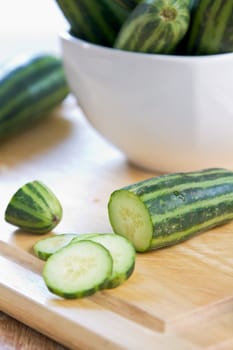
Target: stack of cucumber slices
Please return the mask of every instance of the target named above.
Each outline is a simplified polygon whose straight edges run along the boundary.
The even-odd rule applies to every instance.
[[[37,241],[33,247],[36,255],[40,258],[46,261],[43,270],[43,278],[49,290],[58,295],[67,298],[79,298],[90,295],[104,288],[113,288],[118,286],[128,279],[134,270],[135,262],[135,250],[131,242],[125,237],[109,233],[110,234],[82,234],[78,235],[66,234],[51,236]]]

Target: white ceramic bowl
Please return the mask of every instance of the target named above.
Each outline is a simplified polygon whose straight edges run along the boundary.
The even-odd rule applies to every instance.
[[[233,168],[233,53],[198,57],[192,57],[148,54],[129,52],[93,45],[64,33],[61,37],[61,46],[67,78],[71,89],[89,121],[100,133],[125,153],[130,161],[142,167],[153,170],[163,172],[186,171],[215,166]]]

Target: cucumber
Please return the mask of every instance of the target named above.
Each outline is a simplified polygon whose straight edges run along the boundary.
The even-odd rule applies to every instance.
[[[45,238],[38,241],[33,245],[33,250],[36,256],[43,260],[47,260],[50,256],[62,248],[68,245],[77,235],[73,234],[58,234],[60,235],[56,235]]]
[[[213,1],[209,0],[197,0],[197,3],[192,14],[192,18],[190,28],[187,35],[187,53],[191,55],[200,55],[215,54],[233,52],[233,0],[217,0]]]
[[[58,225],[62,217],[62,208],[60,202],[51,190],[41,182],[36,180],[35,181],[29,182],[24,185],[17,190],[10,200],[5,211],[5,220],[9,223],[27,232],[38,234],[43,234],[48,232]]]
[[[62,102],[69,92],[69,89],[66,81],[62,63],[60,59],[51,55],[43,54],[28,55],[17,57],[9,61],[1,67],[0,76],[0,140],[4,139],[23,130],[34,122],[47,116],[52,109]]]
[[[203,232],[218,225],[223,224],[233,219],[233,172],[229,170],[220,168],[212,168],[198,171],[183,173],[176,173],[158,176],[124,187],[113,192],[110,197],[108,204],[108,209],[109,219],[114,232],[118,234],[126,237],[134,244],[136,251],[143,252],[168,246],[181,242],[193,236],[198,233]]]
[[[98,243],[104,246],[110,253],[112,257],[113,261],[113,267],[112,274],[105,286],[107,288],[114,288],[118,286],[128,279],[132,274],[134,270],[135,264],[135,250],[132,244],[129,240],[122,236],[111,234],[99,234],[62,234],[48,237],[40,240],[35,243],[33,247],[34,252],[40,259],[47,260],[51,255],[55,253],[62,248],[70,244],[75,244],[83,240],[90,240]]]
[[[90,240],[98,243],[102,245],[107,249],[108,249],[113,259],[113,267],[112,274],[107,283],[105,288],[114,288],[120,285],[128,279],[132,274],[134,270],[135,264],[135,254],[136,256],[135,250],[132,244],[129,240],[122,236],[111,234],[100,234],[89,238]]]
[[[71,242],[71,244],[78,242],[82,240],[88,240],[96,236],[97,235],[99,234],[93,233],[94,234],[90,233],[86,233],[84,234],[77,234],[76,237],[73,238]]]
[[[117,1],[107,0],[56,0],[56,2],[64,16],[70,25],[70,30],[73,35],[89,42],[105,46],[112,46],[118,32],[121,26],[128,16],[130,12],[130,10]]]
[[[125,7],[127,9],[131,10],[135,8],[142,0],[111,0],[116,3],[120,6]]]
[[[106,283],[111,276],[113,263],[112,258],[108,250],[98,243],[92,241],[82,240],[83,241],[68,245],[49,257],[44,266],[42,275],[46,285],[51,292],[65,298],[81,298],[93,294],[99,290],[103,289],[105,287]]]
[[[188,30],[190,20],[189,1],[177,0],[142,0],[136,7],[127,18],[118,35],[114,44],[115,48],[124,50],[151,53],[169,54],[174,52],[176,47]]]

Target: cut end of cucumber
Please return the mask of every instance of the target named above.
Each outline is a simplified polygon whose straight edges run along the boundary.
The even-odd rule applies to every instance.
[[[153,226],[150,215],[148,210],[138,196],[131,192],[127,190],[121,189],[113,192],[110,198],[108,206],[109,219],[113,229],[115,233],[126,237],[132,242],[137,252],[143,252],[148,250],[150,246],[153,234]]]

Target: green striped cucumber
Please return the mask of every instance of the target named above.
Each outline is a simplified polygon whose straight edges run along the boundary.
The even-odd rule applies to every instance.
[[[9,223],[27,232],[38,234],[43,234],[52,230],[60,221],[62,217],[62,208],[60,202],[51,190],[41,182],[36,180],[35,181],[29,182],[24,185],[17,190],[10,200],[5,211],[5,220]]]
[[[126,20],[119,33],[114,44],[115,48],[131,51],[135,51],[149,53],[169,54],[174,52],[176,47],[188,30],[190,19],[189,2],[180,0],[144,0],[139,3]]]
[[[135,8],[142,0],[111,0],[121,6],[131,10]],[[183,0],[183,3],[189,6],[190,10],[193,7],[198,0]]]
[[[213,1],[209,0],[198,0],[192,15],[191,23],[187,38],[187,53],[193,55],[217,54],[222,53],[233,52],[233,0],[217,0]]]
[[[89,42],[105,46],[112,46],[116,36],[121,26],[129,14],[130,10],[117,1],[103,0],[55,0],[70,26],[71,32],[72,34]]]
[[[47,116],[51,110],[62,102],[69,92],[61,59],[48,54],[36,54],[34,55],[28,55],[17,57],[9,61],[1,67],[0,74],[0,140],[4,139],[11,135],[15,134],[29,126],[34,122]]]
[[[141,252],[156,249],[172,245],[183,241],[198,233],[203,232],[218,225],[223,224],[233,219],[233,172],[227,169],[215,168],[192,172],[169,174],[151,178],[125,187],[117,190],[111,194],[108,205],[108,210],[110,222],[115,233],[125,236],[134,244],[136,251]]]
[[[131,10],[135,8],[142,0],[112,0],[112,2],[114,2],[118,4],[118,5],[126,8],[127,9]]]

